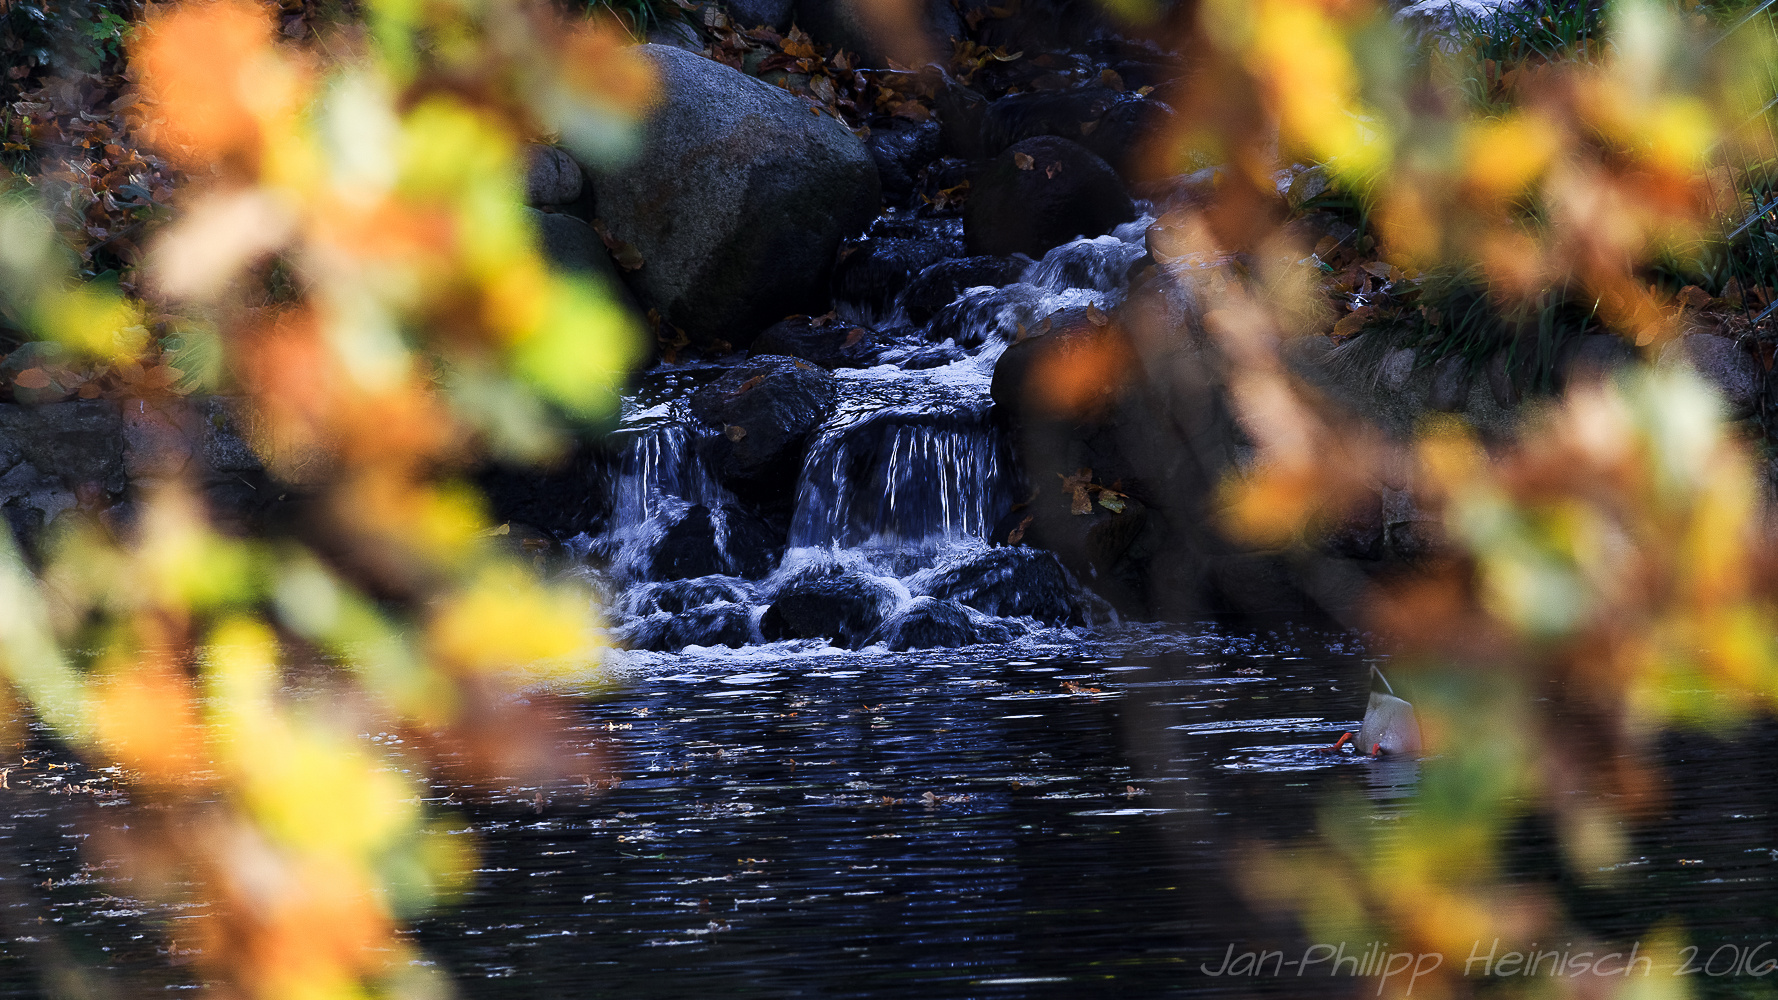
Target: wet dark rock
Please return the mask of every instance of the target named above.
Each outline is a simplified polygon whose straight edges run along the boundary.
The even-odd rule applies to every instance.
[[[647,571],[648,579],[665,581],[695,578],[725,573],[727,566],[717,542],[716,530],[711,511],[703,505],[693,505],[677,517],[651,547]]]
[[[1033,410],[1051,410],[1055,416],[1065,417],[1101,408],[1120,392],[1126,381],[1125,362],[1135,355],[1127,334],[1116,325],[1096,323],[1084,307],[1060,311],[1035,324],[1027,324],[1027,336],[1010,346],[996,363],[990,389],[993,400],[1010,416]],[[1058,396],[1055,373],[1068,372],[1066,392]],[[1034,380],[1033,372],[1043,373]]]
[[[844,573],[836,575],[806,577],[792,582],[778,591],[760,624],[762,634],[767,640],[823,638],[846,648],[861,648],[896,603],[896,594],[882,582],[859,573]]]
[[[859,323],[876,323],[888,315],[895,300],[913,276],[943,259],[950,248],[943,241],[888,238],[869,238],[845,251],[835,269],[832,286],[835,303],[842,316]]]
[[[691,396],[692,415],[722,433],[699,442],[700,453],[723,485],[739,495],[784,503],[800,468],[810,433],[832,414],[837,392],[833,377],[815,364],[786,357],[760,356],[744,362]]]
[[[658,582],[638,585],[624,596],[625,611],[632,616],[639,617],[658,612],[678,613],[716,603],[745,604],[749,596],[745,587],[733,581],[720,578],[703,578]]]
[[[707,44],[698,28],[688,21],[679,19],[669,19],[661,22],[648,32],[647,39],[649,43],[677,48],[692,53],[701,55]]]
[[[924,326],[942,309],[956,300],[966,289],[983,286],[1000,287],[1017,282],[1024,271],[1033,261],[1022,254],[1009,257],[983,256],[953,258],[935,263],[924,269],[908,282],[902,294],[901,304],[909,323]]]
[[[817,326],[808,316],[789,317],[767,328],[749,346],[755,356],[776,355],[801,359],[828,369],[869,367],[877,363],[878,356],[886,345],[884,337],[873,330],[856,324],[833,322]]]
[[[904,204],[912,199],[917,190],[921,171],[939,156],[941,151],[941,127],[936,121],[916,122],[898,118],[874,119],[866,142],[877,166],[884,199],[888,204]]]
[[[991,48],[1004,47],[1009,52],[1056,54],[1078,45],[1081,41],[1109,33],[1101,5],[1070,0],[1027,0],[1019,6],[1017,16],[985,19],[981,22],[976,33],[978,42]]]
[[[618,631],[619,642],[628,648],[668,652],[673,652],[692,645],[710,647],[716,646],[743,647],[754,641],[750,610],[741,604],[717,603],[694,608],[676,613],[662,611],[629,624]]]
[[[723,5],[736,25],[748,28],[764,25],[782,32],[790,27],[795,13],[796,0],[723,0]]]
[[[776,568],[786,546],[786,532],[753,512],[735,504],[724,504],[717,511],[720,530],[718,536],[727,572],[749,580],[763,579]]]
[[[966,202],[970,185],[980,172],[982,164],[978,161],[968,161],[947,157],[933,161],[916,177],[917,192],[922,203],[918,210],[922,217],[957,219],[963,210],[957,198],[960,193]],[[959,253],[968,252],[960,248]]]
[[[998,617],[1029,617],[1045,623],[1080,623],[1083,614],[1068,574],[1053,553],[1026,546],[995,546],[973,554],[960,564],[937,569],[913,578],[909,589],[944,600],[952,600]]]
[[[571,204],[581,197],[584,180],[583,173],[578,163],[564,150],[554,146],[532,145],[527,148],[526,203],[534,206]]]
[[[753,334],[789,312],[826,312],[829,275],[840,243],[878,213],[880,202],[876,165],[864,143],[835,118],[810,114],[807,104],[791,94],[714,61],[674,48],[649,44],[640,48],[660,73],[661,95],[645,128],[639,153],[619,169],[589,171],[598,211],[611,237],[635,247],[644,265],[624,277],[641,300],[700,346]]]
[[[943,155],[965,161],[983,160],[991,154],[984,140],[984,126],[990,102],[982,94],[971,88],[955,81],[948,81],[934,99],[934,110],[941,125],[940,145]]]
[[[1100,157],[1080,145],[1061,138],[1042,136],[1020,141],[1000,153],[976,179],[964,212],[966,232],[970,253],[1006,256],[1017,252],[1039,257],[1051,248],[1082,236],[1098,236],[1136,217],[1135,209],[1118,175]]]
[[[885,30],[882,19],[873,20],[868,13],[876,4],[876,0],[796,0],[796,23],[817,41],[859,53],[869,65],[884,66],[890,58],[904,65],[921,65],[931,60],[947,58],[952,50],[952,39],[966,37],[963,22],[948,0],[913,0],[911,6],[918,19],[918,30],[904,33]]]
[[[1038,136],[1053,136],[1072,140],[1090,150],[1128,178],[1141,175],[1141,151],[1147,142],[1164,131],[1174,117],[1172,110],[1160,102],[1107,87],[1091,86],[1063,91],[1037,91],[1006,96],[990,104],[983,116],[984,150],[990,156],[1022,140]]]
[[[891,614],[871,636],[865,645],[883,645],[891,651],[938,648],[954,648],[983,643],[1003,643],[1013,638],[1012,630],[994,623],[978,623],[960,603],[922,595]]]

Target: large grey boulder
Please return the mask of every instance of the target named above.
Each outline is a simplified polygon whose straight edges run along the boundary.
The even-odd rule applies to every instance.
[[[769,324],[791,313],[825,312],[828,280],[842,238],[861,229],[878,212],[880,195],[876,167],[866,145],[839,121],[813,111],[806,101],[731,68],[680,49],[650,44],[639,49],[659,71],[662,96],[647,124],[639,153],[620,169],[591,172],[596,205],[610,237],[636,248],[643,265],[626,276],[640,299],[701,346],[721,339],[739,348]]]
[[[1759,363],[1732,338],[1709,334],[1694,334],[1673,340],[1662,352],[1659,360],[1662,365],[1671,365],[1683,359],[1721,393],[1730,419],[1740,419],[1754,414],[1758,409],[1765,378]]]

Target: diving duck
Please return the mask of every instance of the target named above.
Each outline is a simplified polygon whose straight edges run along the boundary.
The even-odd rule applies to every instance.
[[[1414,711],[1410,703],[1394,695],[1392,688],[1376,666],[1371,666],[1371,687],[1368,705],[1354,744],[1359,752],[1373,757],[1415,755],[1422,750],[1421,734]],[[1325,752],[1337,752],[1355,737],[1353,732],[1345,732],[1333,746],[1323,748]]]

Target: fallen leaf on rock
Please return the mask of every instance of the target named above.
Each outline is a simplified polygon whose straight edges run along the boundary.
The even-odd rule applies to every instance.
[[[1697,309],[1702,309],[1709,305],[1712,297],[1700,287],[1693,285],[1687,285],[1681,289],[1677,297],[1681,305]]]
[[[1028,154],[1014,151],[1013,156],[1013,160],[1018,169],[1026,171],[1034,169],[1035,165],[1034,158]]]
[[[1098,497],[1098,502],[1100,506],[1115,513],[1122,513],[1125,509],[1125,496],[1109,489],[1100,489]]]
[[[1086,309],[1086,315],[1090,323],[1097,327],[1106,327],[1109,323],[1109,319],[1106,314],[1099,310],[1095,304],[1089,303]]]
[[[602,219],[594,218],[591,224],[593,229],[597,233],[619,267],[626,271],[639,270],[644,264],[644,260],[639,250],[633,245],[611,235]]]
[[[15,378],[15,383],[22,387],[33,389],[45,389],[51,385],[51,380],[48,374],[41,368],[32,367],[21,371]]]
[[[744,427],[737,425],[730,425],[725,427],[724,432],[725,437],[732,442],[738,442],[746,437],[747,432]]]
[[[1119,74],[1111,68],[1106,68],[1101,73],[1097,81],[1100,86],[1107,87],[1115,91],[1122,92],[1126,90],[1124,82]]]
[[[868,331],[862,327],[855,327],[849,333],[844,342],[844,346],[849,348],[856,345],[865,336]]]
[[[765,375],[759,375],[751,378],[742,383],[734,392],[735,396],[746,392],[756,387],[765,380]]]
[[[1059,161],[1049,165],[1045,170],[1046,179],[1054,179],[1062,170],[1062,163]]]

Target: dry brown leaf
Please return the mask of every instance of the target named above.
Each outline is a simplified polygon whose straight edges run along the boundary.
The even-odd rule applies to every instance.
[[[1015,165],[1019,170],[1028,171],[1034,169],[1035,165],[1034,159],[1031,155],[1021,152],[1014,151],[1013,158]]]
[[[1090,323],[1097,327],[1106,327],[1110,321],[1106,314],[1099,310],[1095,304],[1089,303],[1086,310],[1086,315]]]
[[[1034,519],[1034,515],[1027,515],[1020,520],[1017,526],[1009,532],[1006,540],[1008,545],[1016,545],[1022,542],[1028,528]]]
[[[18,373],[14,381],[21,387],[32,389],[47,389],[51,384],[51,380],[48,374],[42,368],[35,367],[25,369]]]
[[[737,425],[727,425],[724,430],[724,436],[732,442],[738,442],[746,437],[747,432],[744,427]]]
[[[1374,311],[1373,307],[1366,306],[1354,311],[1343,317],[1335,324],[1332,335],[1336,341],[1356,335],[1372,318]]]

